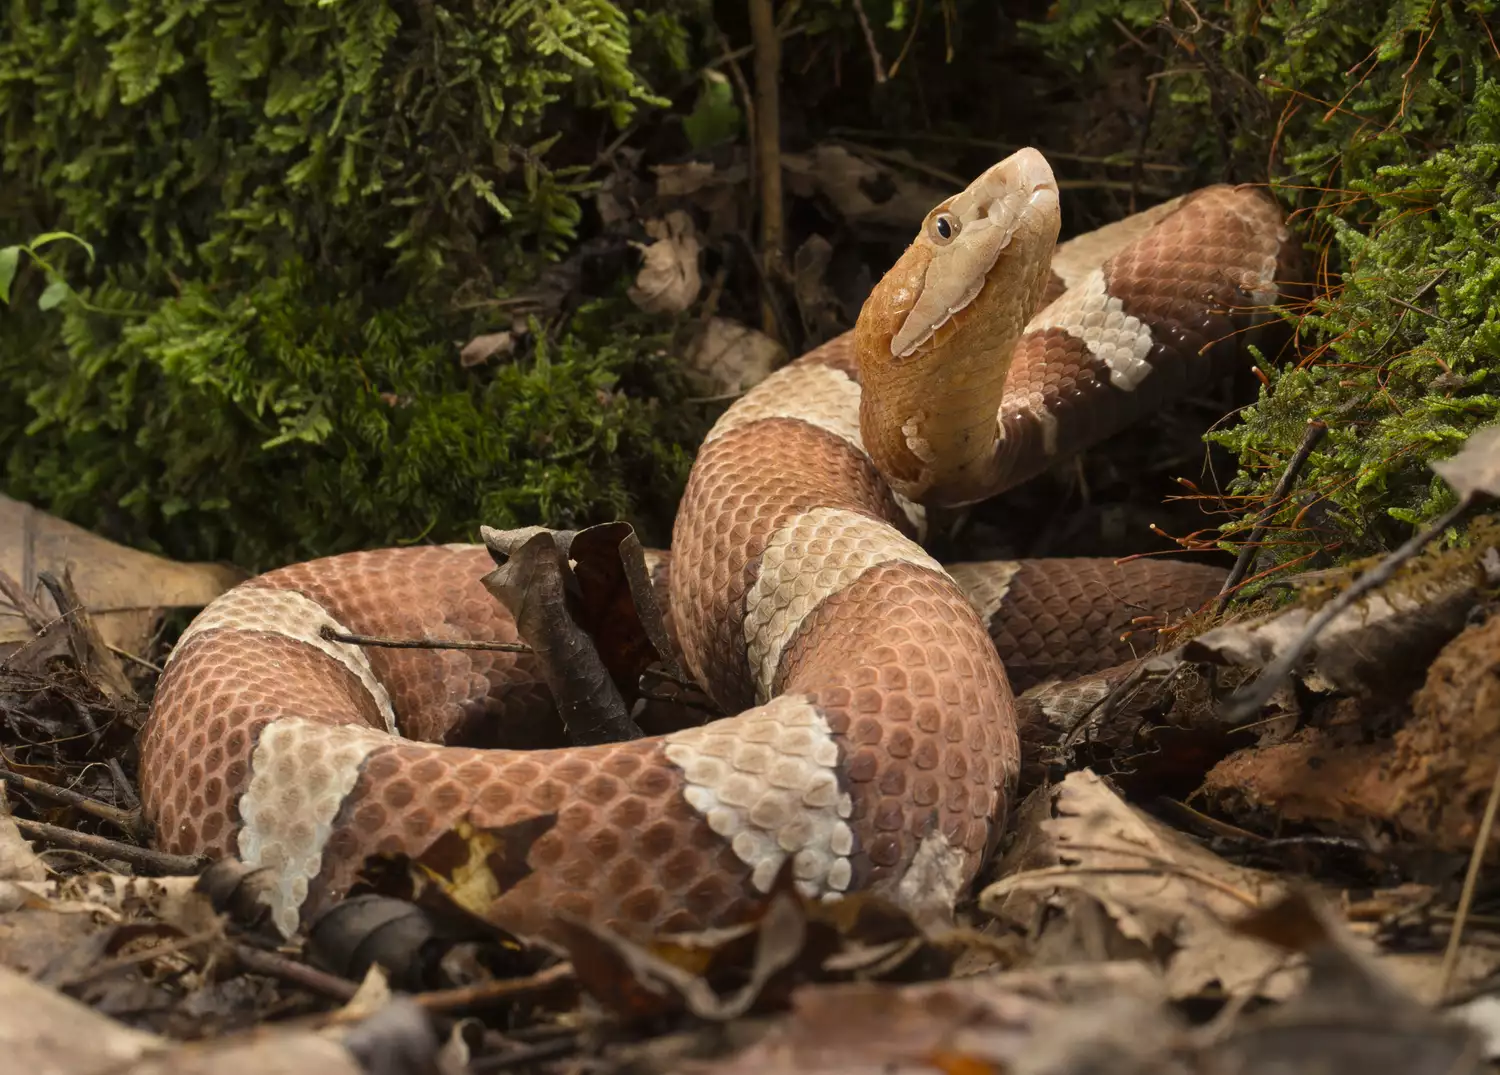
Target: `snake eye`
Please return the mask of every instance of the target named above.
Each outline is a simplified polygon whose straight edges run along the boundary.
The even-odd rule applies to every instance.
[[[940,244],[946,244],[956,237],[960,229],[960,222],[952,213],[944,212],[937,215],[934,219],[931,228],[933,239]]]

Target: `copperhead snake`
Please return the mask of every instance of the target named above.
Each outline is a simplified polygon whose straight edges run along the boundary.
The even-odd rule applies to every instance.
[[[654,557],[678,645],[693,675],[730,717],[660,736],[598,746],[525,750],[452,745],[458,729],[501,728],[492,741],[528,745],[531,728],[555,718],[528,654],[365,649],[324,639],[320,627],[371,634],[515,640],[515,624],[478,581],[493,565],[483,546],[431,546],[350,553],[285,567],[240,584],[201,611],[176,646],[159,682],[141,744],[142,803],[163,849],[235,856],[273,876],[272,918],[286,936],[348,891],[367,855],[428,852],[444,836],[533,830],[522,851],[493,852],[485,917],[518,933],[544,933],[558,910],[625,931],[669,931],[710,926],[742,915],[790,857],[799,888],[817,898],[870,889],[911,908],[952,908],[1004,828],[1020,757],[1012,690],[1051,674],[1096,670],[1130,656],[1118,641],[1120,606],[1192,607],[1216,591],[1221,572],[1189,563],[1058,560],[940,566],[920,546],[925,506],[968,504],[1003,490],[1142,418],[1237,360],[1246,331],[1266,322],[1295,254],[1280,211],[1266,193],[1247,187],[1207,187],[1058,246],[1058,187],[1042,154],[1029,148],[1010,155],[936,208],[866,301],[855,328],[778,370],[723,413],[697,454],[677,517],[670,554]]]

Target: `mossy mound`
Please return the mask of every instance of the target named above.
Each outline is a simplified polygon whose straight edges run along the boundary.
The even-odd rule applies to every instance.
[[[1154,159],[1190,161],[1200,175],[1270,183],[1306,244],[1310,302],[1285,311],[1298,330],[1295,348],[1261,362],[1267,385],[1236,423],[1209,436],[1237,454],[1241,471],[1223,490],[1228,511],[1244,519],[1224,527],[1228,546],[1259,512],[1315,417],[1331,430],[1310,460],[1293,495],[1273,519],[1262,566],[1355,558],[1390,547],[1452,504],[1451,493],[1427,465],[1452,453],[1472,430],[1495,419],[1500,378],[1495,319],[1500,310],[1496,170],[1500,147],[1500,49],[1495,32],[1500,6],[1492,0],[1432,3],[1427,0],[1235,0],[1213,8],[1137,0],[1062,0],[1032,33],[1050,51],[1100,87],[1115,63],[1110,46],[1152,49],[1161,87],[1139,143]]]
[[[697,431],[666,406],[683,391],[662,355],[667,322],[633,315],[623,299],[582,310],[537,300],[548,264],[574,249],[591,159],[642,110],[661,106],[652,79],[680,77],[688,61],[681,15],[702,13],[695,0],[470,3],[103,0],[23,0],[0,15],[0,234],[10,243],[62,226],[95,244],[97,269],[53,246],[86,303],[63,302],[60,318],[34,309],[45,279],[24,262],[0,347],[0,452],[7,491],[131,542],[185,557],[227,557],[252,567],[369,544],[472,536],[476,522],[571,525],[619,515],[638,518],[661,541]],[[459,346],[530,311],[540,316],[512,354],[471,370],[459,364]]]

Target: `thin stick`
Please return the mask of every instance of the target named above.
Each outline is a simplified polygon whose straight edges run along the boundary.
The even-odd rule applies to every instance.
[[[194,875],[201,872],[207,860],[201,857],[170,854],[23,818],[13,818],[15,824],[23,833],[56,846],[108,858],[122,860],[139,869],[146,869],[162,875]]]
[[[558,987],[576,981],[572,963],[562,962],[524,978],[499,979],[462,987],[414,994],[413,998],[424,1010],[435,1014],[452,1012],[482,1006],[509,1003],[518,999],[551,992]]]
[[[1497,813],[1500,808],[1500,767],[1497,767],[1486,808],[1471,856],[1443,961],[1438,992],[1433,1003],[1442,1003],[1447,996],[1456,968],[1462,936]]]
[[[159,675],[163,672],[163,667],[153,662],[114,645],[106,643],[107,648],[118,657],[143,667]]]
[[[853,5],[864,36],[865,41],[874,69],[874,78],[876,83],[884,83],[887,79],[886,73],[871,26],[869,22],[861,0],[853,0]]]
[[[521,652],[532,652],[528,644],[511,642],[398,638],[338,632],[326,625],[320,629],[321,636],[327,640],[357,645],[383,648]]]
[[[8,768],[8,758],[7,765],[0,765],[0,783],[10,783],[21,791],[28,792],[74,807],[92,816],[108,822],[132,837],[139,838],[144,835],[144,825],[139,811],[125,810],[89,797],[71,789],[47,783],[18,773]]]
[[[1258,515],[1250,533],[1243,544],[1236,560],[1219,593],[1214,610],[1215,615],[1221,614],[1232,596],[1232,591],[1240,584],[1248,570],[1271,518],[1281,506],[1312,452],[1327,433],[1328,427],[1326,422],[1315,419],[1308,422],[1302,441],[1282,474],[1269,499]]]
[[[755,139],[758,167],[761,219],[761,243],[760,258],[766,277],[764,285],[767,289],[783,277],[784,264],[783,245],[784,222],[779,127],[779,89],[780,41],[775,22],[772,0],[751,0],[749,16],[751,34],[755,49],[754,62],[756,105]],[[768,292],[762,295],[762,321],[764,332],[774,337],[778,336],[776,310]]]
[[[1232,724],[1242,721],[1258,711],[1292,672],[1318,634],[1337,616],[1353,605],[1360,597],[1387,582],[1403,564],[1414,557],[1429,543],[1441,534],[1475,503],[1476,497],[1472,494],[1463,497],[1457,504],[1426,529],[1415,535],[1375,567],[1356,580],[1349,588],[1327,603],[1309,622],[1295,642],[1252,683],[1227,701],[1224,708],[1224,719]]]
[[[245,969],[255,973],[277,978],[338,1001],[344,1004],[354,997],[358,989],[358,983],[328,973],[276,953],[238,943],[233,945],[233,952],[236,959]]]

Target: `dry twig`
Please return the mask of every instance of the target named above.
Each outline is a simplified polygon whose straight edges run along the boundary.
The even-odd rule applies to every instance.
[[[286,957],[278,953],[257,948],[238,942],[233,947],[234,956],[241,965],[250,972],[280,979],[345,1004],[357,994],[358,983],[320,970],[307,964]]]
[[[1462,497],[1457,504],[1428,527],[1414,536],[1320,609],[1292,644],[1248,686],[1229,699],[1224,706],[1224,719],[1230,723],[1238,723],[1256,714],[1294,670],[1318,635],[1334,618],[1351,607],[1361,597],[1389,581],[1400,567],[1419,553],[1426,545],[1439,536],[1476,502],[1478,496],[1470,494]]]
[[[407,639],[339,632],[326,625],[320,629],[321,636],[327,640],[357,645],[383,648],[520,652],[531,652],[531,647],[524,643],[475,640]]]
[[[20,790],[44,797],[76,808],[85,813],[110,823],[135,839],[142,839],[146,834],[146,827],[139,810],[125,810],[89,797],[71,789],[44,782],[18,773],[9,768],[10,762],[0,749],[0,784],[10,783]]]
[[[97,856],[121,860],[137,868],[168,876],[194,875],[200,872],[207,862],[204,857],[175,855],[23,818],[13,818],[14,822],[23,834],[56,846]]]

